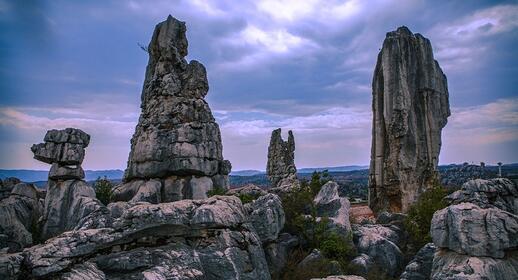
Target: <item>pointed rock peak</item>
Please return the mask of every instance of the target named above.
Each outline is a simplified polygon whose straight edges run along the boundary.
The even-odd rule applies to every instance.
[[[414,35],[407,26],[401,26],[397,28],[397,30],[389,32],[386,35],[387,38],[394,37],[410,37]]]
[[[166,20],[158,24],[155,28],[154,34],[149,46],[149,50],[151,55],[155,55],[157,51],[160,52],[170,49],[172,47],[176,48],[179,55],[183,58],[188,54],[188,42],[186,36],[186,27],[185,22],[179,20],[169,15]]]

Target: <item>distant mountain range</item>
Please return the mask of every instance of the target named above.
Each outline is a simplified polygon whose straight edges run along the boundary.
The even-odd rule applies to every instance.
[[[37,170],[8,170],[0,169],[0,180],[9,177],[14,177],[18,178],[22,181],[27,182],[32,182],[47,181],[49,171]],[[118,169],[114,170],[85,170],[85,181],[91,181],[95,180],[99,177],[103,177],[105,176],[109,179],[120,179],[123,177],[124,171]]]
[[[327,167],[303,168],[297,170],[298,173],[312,173],[316,171],[319,172],[326,170],[330,172],[341,172],[358,170],[367,169],[368,167],[369,166],[351,165],[351,166],[347,166]],[[253,176],[258,175],[265,174],[265,171],[255,170],[241,170],[239,171],[234,171],[229,175],[236,176]]]
[[[43,182],[47,181],[48,175],[48,171],[40,170],[10,170],[0,169],[0,179],[4,179],[8,177],[15,177],[25,182]],[[106,177],[111,180],[118,180],[122,179],[124,172],[123,170],[116,169],[114,170],[85,170],[86,181],[93,181],[100,177]],[[300,174],[307,174],[316,171],[320,172],[326,170],[330,172],[344,172],[368,169],[368,166],[354,165],[349,166],[326,167],[306,168],[302,168],[297,171]],[[231,172],[230,176],[243,177],[265,175],[265,171],[257,170],[242,170]],[[509,164],[505,164],[502,168],[503,170],[512,169],[511,173],[515,172],[514,169],[518,168],[518,163],[513,163]],[[452,164],[448,165],[443,165],[439,166],[439,170],[441,171],[452,168],[463,166],[460,164]],[[487,165],[486,168],[496,170],[498,166],[491,166]]]

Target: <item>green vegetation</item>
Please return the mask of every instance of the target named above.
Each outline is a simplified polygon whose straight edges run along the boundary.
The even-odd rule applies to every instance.
[[[217,186],[211,190],[207,191],[207,196],[210,197],[217,195],[224,195],[226,194],[226,190],[224,188]]]
[[[448,194],[447,190],[438,184],[437,183],[434,187],[424,192],[415,204],[410,207],[407,218],[405,220],[405,228],[409,235],[409,244],[412,245],[413,249],[417,250],[426,244],[431,242],[430,229],[432,217],[435,212],[448,206],[444,198]]]
[[[94,184],[94,188],[96,193],[96,197],[105,205],[106,205],[110,202],[112,194],[112,190],[113,186],[112,182],[108,180],[106,176],[104,178],[98,177]]]
[[[244,204],[249,203],[256,199],[260,196],[259,194],[255,195],[249,194],[241,194],[237,197],[241,200],[242,204]]]
[[[338,263],[344,273],[349,271],[348,263],[356,254],[354,246],[352,242],[352,235],[345,236],[341,235],[331,228],[330,221],[327,217],[316,218],[316,210],[313,204],[313,200],[320,190],[322,186],[331,179],[327,171],[321,173],[314,172],[310,181],[302,181],[300,190],[286,195],[282,198],[283,208],[285,213],[286,219],[284,230],[304,240],[303,245],[290,256],[288,258],[290,261],[280,279],[306,279],[324,277],[332,265]],[[324,260],[302,269],[295,266],[315,248],[320,250],[325,258]]]

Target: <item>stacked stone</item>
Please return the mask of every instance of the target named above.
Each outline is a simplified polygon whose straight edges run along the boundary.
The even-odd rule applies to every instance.
[[[231,169],[230,161],[223,160],[221,137],[219,127],[215,120],[207,103],[204,99],[209,89],[205,67],[197,61],[187,62],[184,57],[188,54],[185,23],[169,16],[166,21],[159,23],[156,27],[151,41],[148,47],[149,59],[141,99],[141,115],[131,142],[131,150],[122,185],[117,188],[114,194],[114,200],[147,201],[153,203],[174,201],[182,199],[201,199],[206,197],[206,192],[216,187],[228,190],[228,175]]]
[[[293,134],[291,130],[288,133],[288,141],[283,141],[281,134],[281,128],[272,131],[270,143],[268,149],[268,158],[266,172],[272,188],[276,188],[291,185],[295,182],[297,182],[296,175],[296,167],[294,161],[295,142]]]
[[[42,221],[41,238],[47,239],[69,230],[83,228],[94,228],[106,225],[107,208],[95,197],[95,190],[84,181],[85,174],[81,166],[85,155],[85,149],[89,144],[91,136],[79,129],[73,128],[68,128],[61,130],[49,130],[44,137],[44,143],[36,144],[31,147],[35,159],[52,165],[50,170],[47,190],[45,198]]]
[[[44,138],[44,143],[36,144],[31,147],[31,150],[34,154],[34,158],[38,160],[52,165],[49,174],[49,179],[56,180],[83,179],[85,176],[81,165],[83,161],[85,153],[85,148],[89,145],[90,137],[88,134],[79,129],[71,128],[67,128],[63,130],[51,130],[47,132]]]
[[[369,205],[373,211],[378,212],[385,210],[392,212],[406,212],[411,204],[417,200],[420,194],[435,183],[438,179],[437,165],[441,146],[441,132],[450,114],[447,83],[446,77],[434,57],[430,41],[419,34],[413,34],[407,27],[400,27],[395,31],[387,33],[383,46],[379,54],[372,85],[373,91],[373,123],[370,171],[369,180]]]

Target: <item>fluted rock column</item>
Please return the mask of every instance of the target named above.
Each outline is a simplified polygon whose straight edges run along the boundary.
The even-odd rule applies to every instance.
[[[415,202],[419,195],[437,181],[437,167],[441,145],[441,132],[450,114],[447,84],[447,80],[438,63],[434,58],[430,41],[419,34],[413,34],[407,27],[401,27],[387,34],[378,57],[372,84],[373,93],[373,117],[372,140],[369,185],[369,205],[376,212],[383,210],[394,212],[406,212],[411,204]]]

